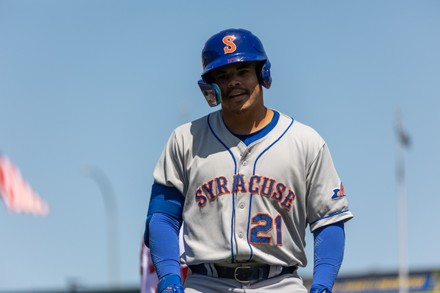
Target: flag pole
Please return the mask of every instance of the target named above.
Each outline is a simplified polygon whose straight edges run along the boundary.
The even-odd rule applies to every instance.
[[[407,246],[408,242],[407,231],[407,212],[406,193],[405,154],[405,150],[409,145],[409,138],[403,127],[402,116],[399,110],[396,115],[396,129],[398,140],[397,139],[396,171],[397,193],[397,204],[398,236],[399,267],[398,273],[399,283],[399,293],[408,293],[409,289],[408,279],[409,277],[409,272],[407,256]]]
[[[95,166],[86,166],[83,172],[96,182],[100,190],[104,200],[107,216],[107,222],[108,238],[107,242],[108,246],[109,270],[109,277],[114,288],[119,287],[119,244],[118,213],[117,208],[116,197],[112,188],[110,181],[104,172],[99,168]]]

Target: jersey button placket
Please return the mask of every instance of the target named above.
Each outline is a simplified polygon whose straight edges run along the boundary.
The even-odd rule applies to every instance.
[[[246,187],[244,193],[240,194],[239,200],[236,204],[236,220],[235,224],[236,232],[235,236],[237,240],[237,253],[241,255],[238,260],[247,260],[249,257],[249,245],[247,237],[247,229],[249,218],[249,212],[248,208],[250,207],[248,204],[249,198],[250,200],[247,188],[248,188],[248,181],[251,175],[250,168],[251,167],[250,154],[248,149],[244,149],[240,154],[240,160],[238,164],[238,172],[244,176],[243,179],[247,182],[245,183]]]
[[[249,162],[248,161],[249,151],[246,147],[246,149],[242,149],[240,153],[240,169],[242,169],[244,167],[248,166]]]

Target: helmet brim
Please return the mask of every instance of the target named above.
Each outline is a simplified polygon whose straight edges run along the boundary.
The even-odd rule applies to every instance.
[[[231,64],[243,62],[257,62],[261,61],[262,62],[267,60],[267,56],[264,54],[253,54],[245,53],[247,54],[242,54],[238,54],[230,55],[226,57],[222,58],[215,59],[214,61],[206,65],[202,74],[202,77],[206,76],[209,72],[215,69]]]

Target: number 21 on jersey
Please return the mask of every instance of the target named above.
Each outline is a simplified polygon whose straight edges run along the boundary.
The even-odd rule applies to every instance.
[[[282,218],[280,214],[279,214],[273,218],[271,215],[264,213],[255,214],[251,219],[252,226],[250,230],[250,238],[252,244],[258,244],[273,245],[282,246]],[[272,232],[275,228],[275,233],[274,238]]]

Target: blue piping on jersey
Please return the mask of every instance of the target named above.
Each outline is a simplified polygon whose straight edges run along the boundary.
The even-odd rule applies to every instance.
[[[241,141],[247,146],[248,146],[252,143],[262,138],[268,134],[277,124],[279,120],[280,114],[279,112],[275,111],[273,111],[273,115],[272,119],[269,123],[269,124],[265,126],[261,129],[257,131],[250,134],[244,134],[242,135],[233,133],[236,137],[240,138]]]
[[[235,210],[235,195],[237,194],[232,193],[232,208],[231,229],[231,234],[230,239],[231,253],[232,263],[236,262],[235,261],[234,248],[233,244],[233,240],[235,232],[234,228]],[[236,160],[234,156],[231,151],[226,145],[216,134],[212,128],[210,121],[210,117],[211,115],[210,113],[207,117],[207,121],[209,128],[211,132],[214,136],[225,148],[228,151],[232,158],[234,163],[234,176],[237,172],[237,165]]]
[[[294,121],[293,117],[292,119],[291,117],[292,121],[291,122],[286,129],[280,136],[278,139],[277,139],[263,151],[261,153],[256,159],[254,164],[253,175],[255,175],[256,167],[257,162],[262,155],[276,143],[281,139],[290,128],[292,125]]]
[[[348,208],[347,210],[345,210],[331,214],[324,217],[318,219],[310,223],[310,225],[312,225],[317,222],[324,219],[328,218],[344,213],[349,212]]]
[[[283,137],[290,128],[294,122],[294,118],[291,118],[292,120],[288,126],[282,134],[271,144],[264,150],[258,155],[255,161],[253,171],[253,175],[255,175],[256,171],[256,166],[258,161],[266,151],[267,151]],[[250,222],[252,206],[252,200],[253,196],[250,196],[249,206],[248,223],[247,231],[251,230],[250,229]],[[253,250],[249,240],[249,238],[247,238],[248,245],[250,250],[250,256],[248,260],[248,262],[252,260],[253,256]]]

